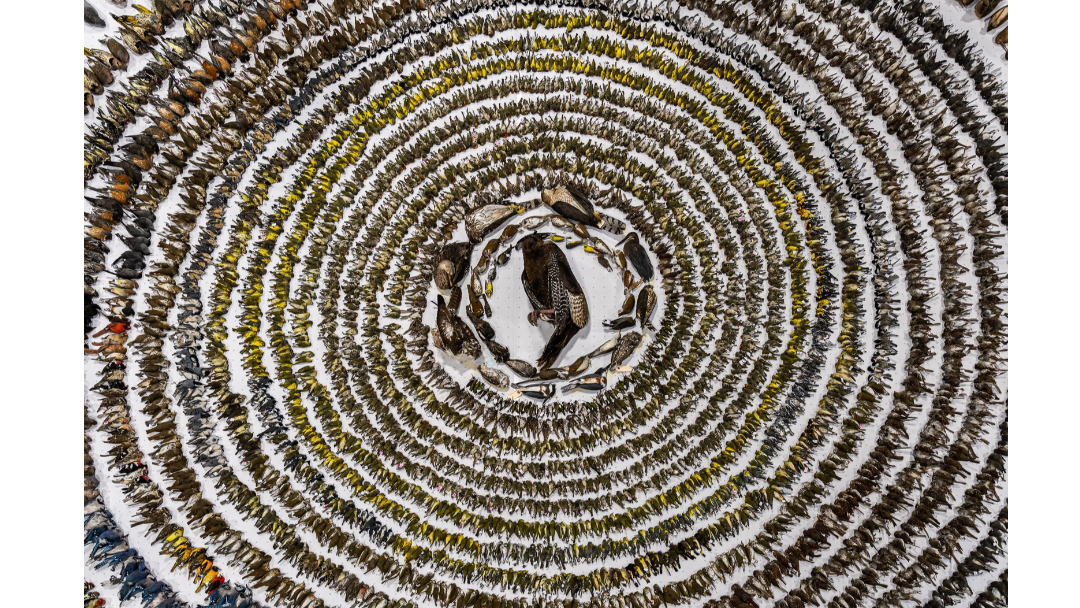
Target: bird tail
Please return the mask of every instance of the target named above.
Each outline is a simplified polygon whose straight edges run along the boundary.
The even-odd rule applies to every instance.
[[[556,330],[549,340],[540,358],[537,362],[538,369],[548,369],[555,361],[561,352],[577,332],[578,328],[571,323],[565,323]]]

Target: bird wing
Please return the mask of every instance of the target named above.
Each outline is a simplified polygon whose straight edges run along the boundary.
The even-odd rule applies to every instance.
[[[586,213],[591,215],[593,212],[593,207],[584,191],[572,184],[567,184],[565,187],[568,193],[570,194]]]
[[[565,305],[569,312],[569,317],[577,327],[582,328],[588,323],[589,313],[587,301],[581,288],[565,256],[557,245],[551,244],[551,260],[549,277],[551,293],[556,294],[556,300],[562,300],[565,296]],[[557,315],[561,306],[556,305]]]
[[[444,259],[449,259],[454,266],[454,273],[452,277],[452,283],[460,282],[464,277],[468,268],[473,246],[471,242],[463,242],[449,245],[442,250],[446,256]]]
[[[550,296],[548,292],[548,286],[546,281],[540,277],[529,278],[528,266],[521,274],[521,282],[533,308],[538,309],[548,308],[544,302],[550,302]]]
[[[454,336],[455,330],[453,323],[452,317],[442,296],[439,294],[437,303],[436,324],[438,332],[445,345],[456,341]]]

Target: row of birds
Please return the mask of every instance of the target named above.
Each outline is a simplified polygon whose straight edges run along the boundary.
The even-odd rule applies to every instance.
[[[565,346],[590,322],[589,304],[571,265],[557,242],[563,238],[550,233],[536,232],[535,228],[512,247],[523,255],[522,285],[532,308],[527,320],[534,326],[540,321],[552,324],[554,331],[534,366],[523,360],[510,358],[508,349],[494,341],[494,330],[481,318],[490,313],[482,294],[467,305],[467,315],[497,361],[503,363],[526,380],[538,379],[542,382],[513,384],[516,395],[548,401],[555,393],[555,385],[543,381],[573,378],[563,389],[565,393],[574,390],[600,391],[607,386],[607,370],[616,371],[641,343],[642,333],[629,332],[609,341],[589,354],[562,368],[552,368]],[[524,207],[518,205],[493,203],[482,206],[467,214],[464,221],[469,241],[448,243],[441,248],[434,261],[434,281],[439,290],[450,290],[449,302],[439,293],[436,304],[436,324],[431,330],[434,347],[471,360],[482,356],[480,341],[457,313],[463,296],[459,284],[469,274],[473,247]],[[570,184],[543,190],[540,200],[562,218],[569,220],[583,238],[592,239],[585,226],[601,229],[615,222],[597,212],[585,192]],[[645,328],[656,304],[656,295],[650,282],[654,274],[653,264],[635,232],[630,232],[615,246],[622,245],[622,254],[646,284],[637,298],[637,317],[624,317],[605,323],[607,327],[620,331],[639,323]],[[479,370],[480,375],[496,388],[507,390],[512,385],[505,373],[484,363]],[[610,364],[585,376],[592,359],[608,353],[612,355]],[[509,262],[509,248],[495,263],[500,266]],[[518,233],[517,226],[511,226],[503,235],[512,237]],[[549,218],[534,218],[530,225],[539,226]],[[634,297],[631,292],[627,301],[632,306]]]
[[[144,98],[154,102],[158,116],[144,135],[137,135],[122,149],[130,158],[114,163],[113,184],[94,203],[100,210],[92,219],[87,241],[88,271],[101,269],[108,249],[104,244],[113,225],[124,218],[131,239],[120,238],[131,248],[118,258],[111,292],[115,303],[101,306],[102,311],[114,320],[133,318],[134,280],[142,276],[151,235],[143,233],[155,222],[152,197],[134,194],[144,172],[153,169],[152,159],[159,151],[157,142],[176,134],[182,135],[184,145],[193,145],[211,132],[203,116],[193,116],[200,124],[189,137],[180,122],[192,100],[176,94],[167,100],[157,100],[149,94],[175,68],[182,68],[179,60],[187,59],[212,27],[210,23],[191,13],[192,3],[182,3],[187,15],[185,28],[188,38],[162,39],[157,50],[148,48],[162,32],[159,26],[168,26],[170,15],[155,3],[156,15],[144,10],[134,18],[116,18],[121,25],[121,42],[111,38],[104,39],[105,50],[88,49],[87,108],[93,107],[93,95],[112,82],[111,70],[124,70],[129,60],[128,50],[139,55],[151,51],[156,58],[129,81],[131,86],[126,93],[111,94],[109,106],[112,114],[102,114],[102,122],[94,131],[97,141],[87,143],[108,151],[119,138],[125,124],[133,119],[132,111]],[[203,87],[231,72],[231,64],[247,61],[254,48],[252,36],[242,30],[210,40],[212,60],[203,59],[203,69],[198,73],[191,73],[191,88]],[[124,468],[142,459],[133,435],[121,432],[130,416],[122,396],[112,395],[104,400],[101,412],[117,449],[116,456]],[[159,581],[142,580],[121,589],[121,598],[140,590],[143,602],[154,608],[178,603],[177,595]],[[160,491],[154,491],[144,476],[124,490],[143,505],[145,524],[160,528],[160,511],[146,510],[156,503],[160,505]],[[123,571],[142,561],[141,557],[123,542],[123,530],[110,534],[119,539],[98,555],[102,562]],[[249,590],[227,584],[210,589],[206,601],[207,606],[255,606]],[[117,393],[115,374],[125,375],[122,368],[108,369],[123,363],[125,353],[121,345],[98,355],[111,361],[102,372],[104,384],[98,389]],[[203,9],[219,33],[241,11],[240,5],[227,0],[216,8],[211,4]],[[88,282],[87,315],[88,327],[99,308]],[[159,353],[143,362],[159,370],[168,364]],[[289,3],[272,3],[264,7],[260,2],[251,17],[258,20],[259,10],[276,9]],[[101,504],[95,489],[88,489],[88,507]],[[100,152],[86,169],[91,170],[106,155]],[[269,66],[257,66],[261,70],[269,74]],[[187,157],[174,152],[173,159]],[[301,21],[305,36],[308,27]],[[285,32],[287,41],[294,32]],[[141,331],[153,331],[145,325]]]

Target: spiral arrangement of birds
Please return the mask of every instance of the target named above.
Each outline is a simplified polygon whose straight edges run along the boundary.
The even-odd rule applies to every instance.
[[[531,0],[85,0],[84,405],[85,602],[87,606],[544,608],[1006,606],[1008,599],[1007,233],[1008,209],[1007,5],[986,0]]]

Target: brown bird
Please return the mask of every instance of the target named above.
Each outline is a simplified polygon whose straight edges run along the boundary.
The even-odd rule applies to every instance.
[[[609,367],[614,371],[626,371],[619,368],[621,364],[628,358],[642,341],[642,334],[638,332],[630,332],[620,336],[612,354],[611,362]]]
[[[540,369],[546,369],[554,363],[561,351],[579,330],[587,325],[589,318],[588,302],[564,254],[556,244],[545,240],[549,235],[545,233],[527,235],[517,245],[524,255],[524,268],[521,278],[523,286],[534,310],[529,315],[529,320],[534,326],[540,319],[551,322],[556,328],[537,363]]]
[[[473,360],[482,354],[479,342],[466,323],[455,313],[461,298],[461,293],[459,289],[455,289],[451,297],[449,307],[441,294],[437,297],[436,327],[432,329],[432,339],[435,347],[455,355],[464,355]]]
[[[657,299],[654,291],[652,285],[646,285],[638,295],[638,300],[636,308],[636,316],[641,326],[654,329],[649,319],[657,303]]]
[[[569,185],[543,191],[541,197],[543,203],[549,206],[556,212],[570,220],[591,226],[600,227],[601,217],[594,211],[594,207],[588,199],[585,193],[573,186]]]
[[[445,244],[436,257],[435,262],[434,281],[440,289],[448,290],[461,281],[467,272],[473,245],[468,242],[460,242]]]

